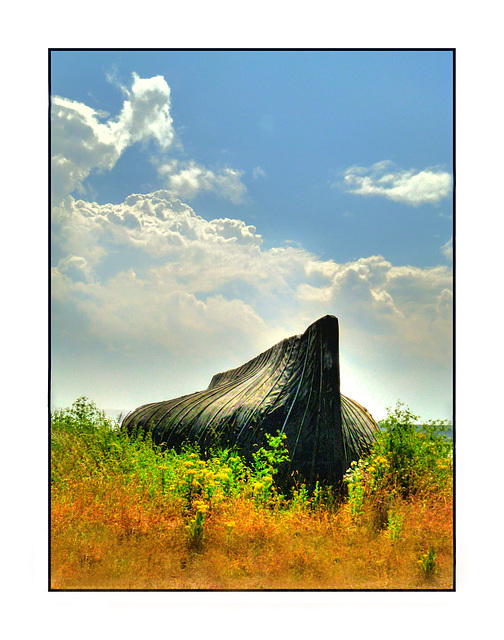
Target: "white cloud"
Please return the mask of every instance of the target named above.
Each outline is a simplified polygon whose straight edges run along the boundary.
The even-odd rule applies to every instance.
[[[413,169],[405,170],[394,167],[393,163],[389,161],[381,161],[368,168],[356,166],[351,167],[344,172],[344,186],[350,193],[367,196],[382,196],[394,201],[414,206],[427,203],[436,204],[451,193],[452,183],[452,178],[450,174],[439,169],[431,168],[419,171]]]
[[[214,193],[236,204],[242,203],[247,192],[246,188],[241,179],[243,172],[228,167],[217,171],[205,167],[192,160],[184,162],[172,160],[160,166],[158,170],[159,174],[165,178],[168,190],[175,196],[190,200],[205,191]]]
[[[80,256],[69,255],[59,261],[57,269],[62,274],[66,276],[75,282],[83,282],[88,283],[94,280],[92,269],[86,259]]]
[[[446,258],[451,261],[453,260],[453,238],[451,238],[441,247],[441,251]]]
[[[163,150],[167,149],[172,143],[174,139],[173,121],[170,112],[170,89],[165,79],[161,76],[143,79],[133,72],[133,84],[130,90],[124,89],[129,99],[125,101],[119,118],[119,128],[128,133],[129,138],[131,142],[146,141],[152,138],[156,140]]]
[[[259,166],[258,166],[253,169],[253,173],[252,174],[254,179],[262,178],[266,177],[266,172]]]
[[[130,90],[124,89],[127,96],[119,116],[101,122],[108,116],[81,103],[53,95],[51,107],[51,193],[53,204],[60,202],[64,197],[81,186],[92,170],[111,170],[125,149],[134,142],[145,142],[151,139],[156,140],[162,150],[166,150],[173,142],[174,134],[170,112],[170,89],[163,77],[159,76],[143,80],[133,73],[133,83]]]
[[[59,267],[52,270],[52,284],[54,298],[67,313],[77,313],[85,318],[90,336],[101,343],[115,348],[136,350],[157,348],[169,351],[172,357],[186,356],[190,359],[203,352],[208,356],[221,351],[224,342],[230,348],[248,345],[256,339],[260,331],[265,329],[265,324],[250,305],[238,299],[227,299],[218,293],[201,298],[186,290],[165,270],[152,269],[142,273],[132,270],[122,271],[105,281],[84,283],[69,277],[68,272],[62,273]],[[66,331],[72,331],[72,327],[68,326]]]
[[[110,123],[103,124],[99,120],[100,114],[87,106],[80,103],[55,96],[52,100],[51,121],[51,160],[52,196],[53,202],[57,202],[78,187],[89,174],[92,169],[111,169],[116,163],[126,144],[124,137],[120,135],[120,131]]]
[[[178,258],[189,272],[204,257],[218,253],[220,264],[228,263],[238,252],[254,254],[263,242],[254,225],[246,225],[243,221],[224,218],[207,221],[196,215],[192,208],[172,196],[168,191],[161,190],[147,195],[135,194],[128,197],[124,203],[99,205],[68,197],[60,206],[53,208],[53,247],[56,252],[82,256],[94,269],[110,260],[110,256],[121,253],[132,258],[140,256],[151,262],[169,261],[173,266]]]

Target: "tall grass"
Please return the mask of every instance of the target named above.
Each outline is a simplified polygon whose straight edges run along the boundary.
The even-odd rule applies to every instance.
[[[194,446],[187,445],[179,452],[162,449],[140,433],[129,436],[85,398],[79,398],[71,408],[53,413],[51,433],[51,586],[55,589],[396,589],[452,588],[452,470],[450,441],[438,433],[436,424],[418,431],[408,410],[401,404],[391,411],[371,455],[352,466],[346,477],[347,495],[329,487],[298,485],[286,489],[277,478],[287,453],[282,435],[272,436],[248,463],[232,449],[216,449],[204,455]]]

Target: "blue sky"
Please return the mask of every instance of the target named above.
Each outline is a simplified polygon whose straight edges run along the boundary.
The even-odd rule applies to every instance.
[[[69,405],[77,396],[86,395],[103,407],[123,409],[205,388],[213,373],[237,366],[282,338],[300,332],[320,316],[331,313],[340,317],[342,391],[368,408],[379,420],[399,398],[424,418],[451,418],[452,394],[453,57],[450,51],[54,51],[51,56],[52,256],[52,396],[55,406]]]

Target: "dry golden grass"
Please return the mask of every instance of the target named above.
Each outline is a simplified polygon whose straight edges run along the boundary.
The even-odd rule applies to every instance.
[[[148,438],[130,437],[114,427],[83,397],[72,408],[53,415],[51,446],[51,588],[56,590],[81,589],[245,590],[342,589],[453,589],[452,445],[438,438],[429,428],[420,434],[410,423],[411,413],[399,405],[389,420],[389,430],[378,438],[373,454],[352,466],[347,500],[329,489],[297,487],[289,498],[281,496],[273,478],[287,453],[282,448],[282,436],[270,439],[268,450],[259,449],[249,464],[232,451],[217,450],[202,458],[198,449],[160,450]],[[398,455],[404,462],[397,467]]]
[[[334,510],[314,509],[281,509],[258,505],[249,498],[239,498],[222,504],[208,513],[203,526],[205,538],[196,552],[188,542],[188,519],[176,501],[154,499],[130,482],[122,484],[117,479],[90,478],[68,485],[65,489],[53,492],[52,506],[51,567],[51,588],[56,589],[222,589],[226,590],[259,589],[451,589],[453,585],[452,514],[450,494],[396,501],[394,512],[401,523],[396,536],[392,535],[390,527],[380,528],[371,507],[358,518],[352,517],[347,503]],[[429,576],[422,569],[421,559],[430,549],[436,550],[435,571]]]

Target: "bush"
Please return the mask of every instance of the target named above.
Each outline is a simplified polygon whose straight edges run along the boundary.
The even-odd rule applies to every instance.
[[[148,468],[155,468],[157,448],[150,438],[145,438],[143,434],[131,437],[121,430],[115,421],[107,417],[103,411],[99,410],[93,402],[84,397],[79,397],[70,408],[55,410],[51,416],[51,478],[54,483],[69,477],[82,478],[97,475],[107,475],[111,473],[138,474],[143,478]]]
[[[53,433],[59,432],[76,433],[97,433],[101,431],[108,431],[117,425],[114,421],[106,417],[104,412],[98,409],[94,403],[85,397],[80,397],[73,403],[71,408],[62,409],[58,409],[53,412],[51,416],[51,426]]]
[[[406,405],[398,401],[394,409],[388,408],[387,418],[379,424],[381,429],[369,455],[352,464],[344,479],[348,487],[349,503],[352,515],[357,516],[362,513],[366,501],[374,503],[376,524],[383,527],[389,518],[389,508],[396,497],[407,498],[416,494],[436,491],[451,483],[452,475],[452,441],[443,433],[449,429],[448,421],[429,422],[423,425],[418,424],[418,416],[414,415]]]

